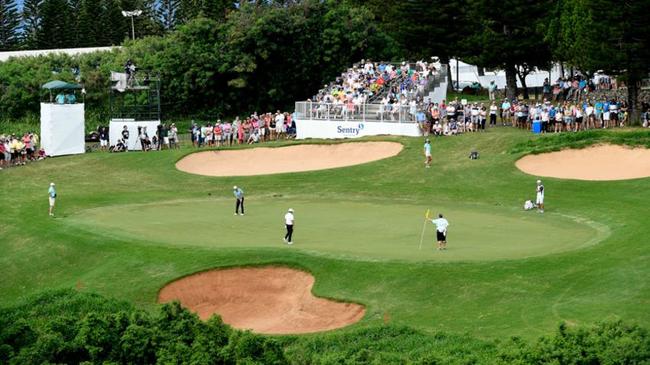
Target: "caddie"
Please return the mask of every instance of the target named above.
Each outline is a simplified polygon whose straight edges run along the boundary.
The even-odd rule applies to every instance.
[[[442,214],[439,214],[437,219],[431,219],[431,222],[436,225],[436,233],[437,241],[438,245],[437,250],[446,250],[446,246],[447,242],[446,238],[447,236],[447,229],[450,223],[444,218]]]

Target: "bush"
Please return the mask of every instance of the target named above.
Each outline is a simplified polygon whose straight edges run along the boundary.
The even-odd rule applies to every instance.
[[[108,299],[92,294],[84,294],[69,290],[46,292],[29,299],[19,306],[0,311],[0,362],[11,364],[62,363],[71,364],[84,362],[93,363],[149,364],[153,363],[204,364],[233,364],[238,363],[261,364],[283,364],[287,363],[281,348],[275,340],[257,335],[232,330],[216,316],[205,322],[176,303],[163,304],[157,312],[151,313],[138,310],[127,303]]]

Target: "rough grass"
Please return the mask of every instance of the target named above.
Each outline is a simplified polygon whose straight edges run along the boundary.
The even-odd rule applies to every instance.
[[[510,153],[515,154],[536,154],[570,148],[578,149],[587,147],[596,144],[611,144],[650,148],[650,130],[628,129],[605,130],[599,129],[597,130],[591,130],[578,133],[567,133],[549,134],[536,138],[532,138],[525,142],[520,142],[510,149]]]

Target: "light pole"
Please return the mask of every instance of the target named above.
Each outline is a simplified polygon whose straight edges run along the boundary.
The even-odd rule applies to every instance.
[[[131,18],[132,28],[132,38],[134,41],[135,37],[134,22],[134,17],[140,16],[142,14],[142,10],[134,10],[132,11],[122,11],[122,15],[125,17],[129,17]]]

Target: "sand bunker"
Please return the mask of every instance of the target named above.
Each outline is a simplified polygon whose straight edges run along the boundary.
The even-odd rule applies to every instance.
[[[525,156],[516,162],[516,166],[521,170],[531,175],[583,180],[595,180],[602,181],[641,178],[650,176],[650,149],[640,148],[633,148],[615,145],[598,145],[582,149],[569,149],[556,152]]]
[[[177,162],[176,166],[179,170],[195,174],[211,176],[246,176],[319,170],[360,164],[395,156],[404,148],[400,143],[392,142],[357,142],[325,145],[298,145],[278,148],[260,147],[251,149],[235,150],[209,151],[191,154]]]
[[[240,329],[249,329],[257,333],[274,334],[289,334],[308,333],[335,329],[355,323],[364,316],[365,310],[363,306],[351,303],[343,303],[315,297],[311,293],[315,278],[306,272],[280,267],[264,267],[262,268],[240,268],[208,271],[180,279],[165,286],[159,293],[159,302],[167,302],[177,300],[185,307],[195,312],[204,320],[216,313],[220,315],[225,323]]]

